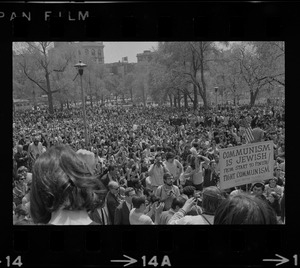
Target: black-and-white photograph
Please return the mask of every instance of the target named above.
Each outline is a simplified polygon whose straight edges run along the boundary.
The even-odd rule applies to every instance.
[[[13,225],[244,225],[285,224],[285,43],[281,41],[247,41],[137,42],[12,42],[13,82]]]

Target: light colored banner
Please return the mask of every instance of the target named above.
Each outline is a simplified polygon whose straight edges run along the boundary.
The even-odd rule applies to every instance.
[[[274,146],[273,141],[266,141],[264,142],[252,143],[240,146],[223,149],[219,149],[220,155],[220,189],[226,189],[241,185],[265,180],[273,177],[274,157]]]

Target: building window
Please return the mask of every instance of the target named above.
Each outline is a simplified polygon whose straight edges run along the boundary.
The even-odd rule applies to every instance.
[[[91,52],[92,56],[95,56],[95,49],[91,49]]]
[[[102,50],[98,49],[98,57],[101,58],[101,51]]]
[[[85,49],[85,54],[88,55],[89,54],[89,50],[87,49]]]
[[[79,49],[78,51],[78,55],[80,56],[81,55],[81,51]]]

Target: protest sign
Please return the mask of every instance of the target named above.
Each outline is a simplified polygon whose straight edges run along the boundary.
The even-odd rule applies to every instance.
[[[264,180],[273,177],[273,169],[274,163],[273,159],[274,151],[273,153],[274,148],[273,141],[266,141],[264,142],[252,143],[240,146],[223,149],[219,149],[220,155],[220,189],[226,189],[237,186]]]

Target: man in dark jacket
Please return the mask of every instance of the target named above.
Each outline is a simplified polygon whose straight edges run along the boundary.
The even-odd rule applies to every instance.
[[[18,146],[17,144],[17,152],[14,156],[14,158],[17,164],[17,169],[22,166],[24,166],[28,168],[28,157],[27,152],[23,151],[23,146],[19,144]]]
[[[132,196],[137,195],[132,187],[128,187],[125,191],[125,200],[116,208],[114,218],[114,225],[130,225],[129,219],[129,215],[130,211],[132,208]]]
[[[252,142],[253,143],[260,142],[264,140],[264,133],[265,133],[262,129],[262,124],[263,123],[259,122],[257,123],[257,127],[252,130],[252,132],[254,139]]]
[[[115,211],[119,204],[120,204],[119,189],[120,188],[118,182],[114,181],[110,181],[108,184],[109,191],[107,195],[107,206],[110,219],[112,224],[114,224],[114,219]]]

